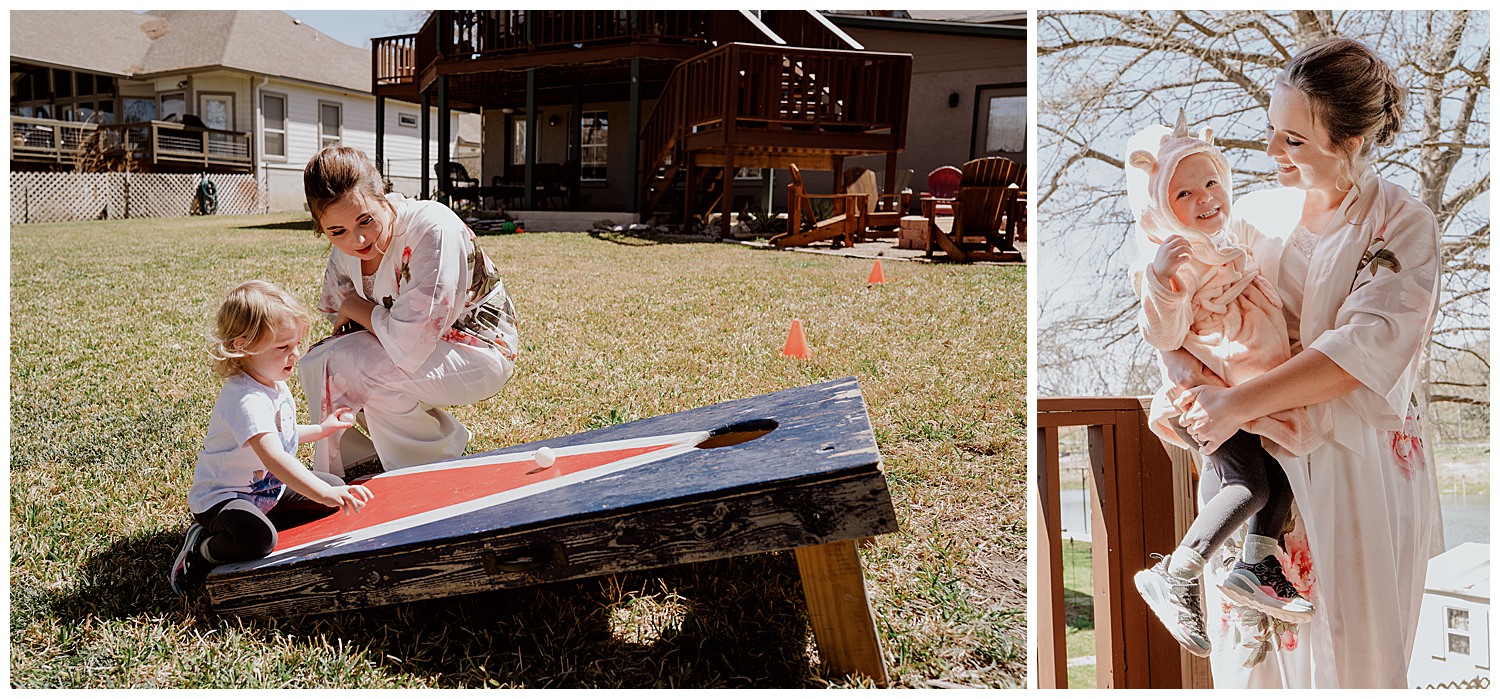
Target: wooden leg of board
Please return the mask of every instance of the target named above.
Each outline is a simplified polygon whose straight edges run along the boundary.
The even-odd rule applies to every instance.
[[[812,627],[823,666],[830,675],[863,675],[884,687],[888,680],[883,656],[865,589],[863,574],[855,541],[847,540],[797,548],[796,555]]]

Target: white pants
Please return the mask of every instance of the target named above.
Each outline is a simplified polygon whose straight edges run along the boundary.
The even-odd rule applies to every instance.
[[[363,331],[328,339],[310,350],[299,364],[299,378],[314,425],[338,405],[358,410],[360,422],[368,431],[369,437],[352,428],[315,443],[314,469],[342,476],[346,467],[378,455],[386,471],[426,464],[462,455],[471,433],[443,408],[479,402],[498,393],[514,371],[514,363],[497,352],[441,341],[417,371],[409,373],[396,367],[372,333]]]

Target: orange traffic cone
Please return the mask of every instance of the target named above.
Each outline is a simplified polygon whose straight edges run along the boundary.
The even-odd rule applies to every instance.
[[[881,261],[877,259],[868,279],[868,284],[882,284],[886,282],[883,272]]]
[[[800,320],[794,319],[792,323],[788,338],[782,352],[782,356],[788,356],[796,358],[805,359],[809,358],[809,352]]]

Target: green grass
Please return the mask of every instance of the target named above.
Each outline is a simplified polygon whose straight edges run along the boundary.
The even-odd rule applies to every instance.
[[[281,284],[309,304],[314,300],[327,252],[302,214],[15,226],[11,232],[11,682],[17,687],[824,687],[793,559],[787,552],[328,616],[255,621],[215,616],[201,596],[178,599],[163,577],[189,521],[184,499],[218,385],[205,365],[204,336],[222,294],[240,281],[259,277]],[[727,244],[663,243],[569,233],[482,238],[522,315],[519,371],[498,398],[454,411],[475,435],[469,451],[482,451],[851,375],[861,380],[901,526],[862,550],[871,602],[894,685],[922,688],[936,682],[1005,687],[1023,685],[1025,661],[1025,285],[1023,268],[886,264],[887,285],[866,287],[870,261],[751,249]],[[814,356],[802,362],[778,356],[792,317],[802,319]]]
[[[1067,658],[1089,657],[1096,655],[1095,638],[1092,549],[1089,541],[1065,540],[1062,544],[1066,648]],[[1069,689],[1094,688],[1097,682],[1097,664],[1070,666],[1067,672]]]

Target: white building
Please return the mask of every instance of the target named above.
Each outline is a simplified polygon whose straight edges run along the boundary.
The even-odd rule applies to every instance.
[[[249,134],[250,162],[233,171],[252,171],[266,193],[269,211],[303,209],[301,168],[320,147],[336,142],[359,148],[374,158],[376,118],[368,48],[350,47],[279,11],[158,11],[147,14],[120,10],[94,11],[11,11],[12,131],[17,117],[112,124],[150,122],[176,114],[195,115],[211,128]],[[385,111],[384,170],[397,190],[412,196],[421,192],[420,105],[387,100]],[[453,153],[458,141],[478,141],[479,128],[454,115],[447,148],[462,163],[464,153]],[[436,109],[432,109],[429,133],[437,134]]]
[[[1408,678],[1410,687],[1457,686],[1472,687],[1475,682],[1490,676],[1489,617],[1490,548],[1488,544],[1466,542],[1430,560]]]

